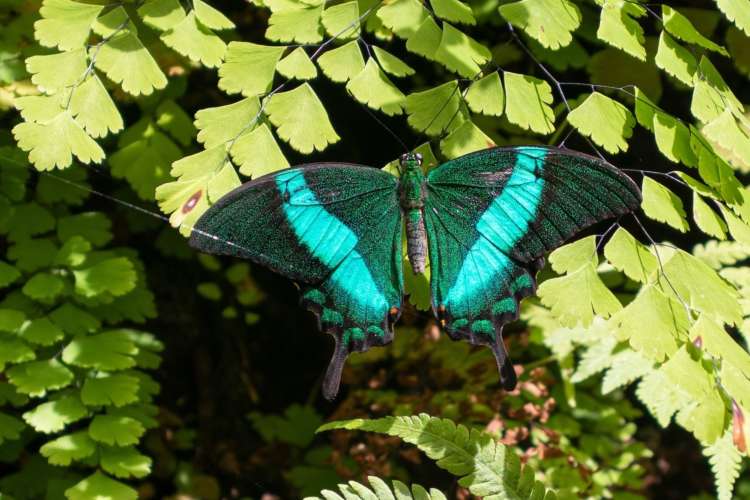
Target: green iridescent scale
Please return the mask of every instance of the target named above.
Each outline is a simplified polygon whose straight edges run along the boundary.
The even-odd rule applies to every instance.
[[[421,272],[429,253],[433,310],[450,337],[489,346],[496,357],[504,387],[512,389],[517,381],[502,341],[502,325],[518,317],[518,302],[535,291],[534,275],[543,262],[542,256],[590,224],[630,212],[640,204],[640,192],[628,177],[601,160],[575,152],[541,147],[487,149],[446,162],[424,176],[418,154],[403,155],[401,179],[374,168],[348,164],[313,164],[292,168],[252,181],[225,196],[201,217],[191,237],[191,245],[203,251],[251,259],[301,283],[303,304],[317,315],[321,330],[333,335],[337,344],[324,381],[323,393],[330,400],[337,392],[344,362],[349,353],[392,341],[394,323],[400,315],[403,296],[401,232],[404,223],[407,231],[407,252],[415,272]]]

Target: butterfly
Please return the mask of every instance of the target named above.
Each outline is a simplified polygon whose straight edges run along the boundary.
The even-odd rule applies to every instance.
[[[630,213],[640,205],[641,195],[633,181],[615,167],[598,158],[570,150],[537,146],[484,149],[446,162],[423,174],[421,154],[408,152],[400,157],[400,178],[377,168],[345,163],[313,163],[285,169],[245,183],[217,201],[199,219],[191,235],[190,245],[204,252],[237,256],[263,265],[301,284],[301,303],[316,315],[320,330],[334,335],[335,349],[323,382],[323,396],[332,400],[338,392],[343,365],[349,354],[392,342],[393,328],[401,313],[404,294],[402,236],[405,227],[408,260],[415,274],[424,272],[429,255],[431,303],[436,318],[450,337],[490,347],[495,357],[504,389],[513,390],[517,377],[502,340],[503,325],[518,318],[520,300],[536,292],[535,274],[544,264],[544,255],[593,223]]]

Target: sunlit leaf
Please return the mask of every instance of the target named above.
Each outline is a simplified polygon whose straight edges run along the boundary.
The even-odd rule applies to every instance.
[[[256,178],[266,174],[289,167],[289,164],[270,130],[266,124],[262,124],[250,132],[241,136],[232,146],[230,152],[233,160],[239,167],[239,171],[244,175]]]
[[[314,150],[322,151],[330,144],[337,142],[340,138],[329,121],[327,112],[318,97],[306,82],[292,90],[278,93],[272,96],[266,107],[266,112],[271,122],[277,129],[278,136],[290,144],[293,148],[307,155]]]
[[[466,94],[465,99],[469,107],[473,112],[493,116],[498,116],[502,115],[505,105],[505,96],[499,73],[493,72],[474,82],[470,85]]]
[[[628,109],[618,102],[598,92],[593,92],[578,106],[568,114],[567,120],[584,135],[591,137],[595,143],[602,146],[609,152],[614,154],[628,149],[627,139],[631,137],[635,121],[634,117]]]
[[[317,69],[305,51],[303,47],[299,47],[283,58],[276,66],[276,71],[283,76],[289,79],[307,80],[317,78]]]
[[[179,0],[148,0],[141,5],[137,10],[144,23],[160,31],[165,31],[172,28],[185,18],[186,14]]]
[[[682,202],[678,196],[666,187],[649,177],[643,176],[642,193],[643,197],[642,208],[645,214],[650,218],[665,223],[674,228],[682,232],[687,232],[689,228],[686,218],[686,214]]]
[[[62,358],[65,363],[86,368],[92,368],[100,370],[120,370],[133,367],[135,363],[133,356],[139,352],[126,330],[111,330],[95,335],[76,338],[66,346],[62,353]]]
[[[100,415],[95,416],[92,420],[89,426],[89,435],[95,441],[109,445],[126,446],[136,444],[144,433],[145,429],[139,421],[131,417],[114,414]]]
[[[357,41],[351,41],[335,49],[329,50],[318,57],[317,62],[324,74],[333,81],[338,82],[345,82],[361,72],[365,68],[365,63]]]
[[[89,406],[96,406],[113,405],[118,407],[138,401],[139,382],[138,378],[123,374],[115,374],[97,377],[88,377],[84,382],[81,391],[81,399],[83,403]]]
[[[169,47],[193,61],[209,67],[220,67],[227,47],[223,40],[196,19],[196,10],[188,13],[183,20],[161,35],[162,41]]]
[[[440,149],[447,158],[453,158],[476,151],[495,146],[493,140],[489,137],[476,125],[470,120],[466,120],[459,126],[454,129],[444,138],[440,142]]]
[[[111,133],[119,132],[124,126],[122,118],[117,108],[99,78],[94,74],[86,79],[83,83],[74,89],[70,102],[70,109],[76,120],[90,136],[96,138],[103,137]]]
[[[225,30],[235,28],[234,23],[225,16],[221,12],[202,0],[192,0],[192,3],[197,20],[206,27],[213,30]]]
[[[551,87],[546,81],[526,75],[509,72],[504,72],[504,78],[506,97],[506,114],[508,121],[526,129],[543,134],[554,132],[554,114],[550,106],[553,100]]]
[[[490,51],[483,45],[446,22],[443,25],[442,34],[439,45],[434,54],[434,59],[446,66],[449,69],[465,77],[470,78],[476,77],[479,73],[482,67],[491,57]]]
[[[91,492],[97,492],[97,498],[124,500],[136,500],[138,496],[138,492],[134,489],[118,481],[112,479],[98,471],[82,480],[64,492],[68,500],[92,500]]]
[[[698,228],[710,236],[720,239],[726,239],[727,226],[718,214],[705,202],[697,192],[693,192],[693,218]]]
[[[727,50],[702,35],[684,15],[667,5],[662,5],[662,18],[664,29],[677,38],[687,43],[694,44],[707,49],[721,53],[723,55],[728,56]]]
[[[138,452],[133,446],[122,447],[102,446],[100,454],[100,464],[103,469],[118,478],[126,478],[133,477],[140,478],[150,474],[152,459]]]
[[[570,44],[573,39],[572,34],[579,26],[582,18],[578,7],[572,2],[568,0],[523,0],[516,2],[504,4],[499,7],[500,14],[512,24],[522,29],[531,37],[540,42],[542,46],[555,50]]]
[[[86,51],[82,47],[75,50],[47,55],[32,56],[26,60],[27,71],[32,75],[31,81],[42,89],[50,93],[75,85],[80,81],[86,72],[87,64]]]
[[[87,415],[87,410],[78,398],[74,396],[62,396],[64,397],[43,403],[28,411],[23,416],[24,420],[37,431],[44,433],[52,433],[61,431],[68,425],[81,419]]]
[[[198,141],[203,144],[205,148],[209,149],[224,145],[242,134],[251,130],[257,125],[260,117],[260,100],[256,97],[248,97],[239,101],[223,106],[201,109],[195,115],[195,125],[199,131],[197,137]]]
[[[379,64],[383,71],[394,76],[401,77],[413,75],[416,71],[400,59],[386,51],[376,46],[372,46],[373,52]]]
[[[61,50],[71,50],[83,46],[89,36],[91,26],[105,6],[101,4],[92,4],[67,0],[44,0],[39,11],[42,18],[34,22],[34,35],[41,45],[48,47],[57,47]]]
[[[321,23],[321,18],[323,10],[323,3],[319,5],[311,6],[304,6],[304,4],[295,4],[294,7],[276,11],[272,13],[268,20],[268,27],[266,31],[266,38],[270,40],[281,42],[295,42],[303,44],[320,42],[323,38],[324,33]]]
[[[48,390],[53,390],[65,387],[71,383],[74,377],[71,371],[55,359],[50,360],[32,361],[13,366],[6,373],[9,381],[17,388],[19,392],[33,396],[44,396]]]
[[[427,17],[422,23],[416,33],[411,36],[407,39],[406,47],[409,51],[422,56],[430,60],[436,60],[436,53],[441,43],[443,36],[442,31],[431,17]],[[411,0],[400,0],[403,1],[413,1]]]
[[[397,0],[386,3],[377,10],[377,17],[381,20],[383,24],[401,38],[408,39],[412,37],[417,31],[417,29],[426,19],[430,18],[430,13],[418,0]]]
[[[167,83],[167,79],[154,59],[135,34],[129,30],[125,30],[112,38],[100,48],[96,60],[96,67],[104,72],[110,80],[121,85],[124,91],[134,95],[149,95],[155,90],[164,88]]]
[[[678,44],[665,30],[660,34],[658,49],[655,58],[655,64],[669,74],[688,86],[692,86],[697,63],[693,55],[685,48]]]
[[[600,23],[597,32],[598,38],[617,48],[621,49],[632,56],[645,61],[646,57],[646,50],[644,46],[644,38],[643,29],[635,18],[643,17],[646,13],[646,9],[636,3],[623,0],[605,0],[601,10]]]
[[[618,228],[616,232],[607,243],[604,249],[605,258],[617,269],[622,271],[629,277],[634,280],[644,283],[648,281],[653,272],[657,269],[658,263],[656,258],[650,250],[638,241],[626,230],[622,228]]]
[[[42,345],[51,345],[60,340],[64,337],[64,332],[47,317],[42,317],[27,321],[22,327],[19,332],[19,336],[30,343]]]
[[[358,3],[357,1],[350,1],[327,7],[323,12],[321,16],[321,22],[327,33],[331,36],[340,39],[357,38],[360,33],[360,24],[359,20],[360,14]]]
[[[459,0],[430,0],[430,3],[436,16],[447,21],[472,25],[476,23],[471,7]]]
[[[367,62],[364,69],[357,75],[350,79],[346,86],[347,90],[351,93],[354,98],[372,108],[380,110],[389,115],[401,114],[404,106],[405,96],[388,78],[381,70],[379,66],[372,57]]]
[[[75,282],[75,292],[84,297],[94,297],[106,293],[116,296],[124,295],[132,290],[135,286],[137,276],[131,261],[123,256],[99,261],[92,265],[79,268],[73,271]]]
[[[267,46],[244,42],[233,41],[229,43],[226,53],[226,59],[219,69],[219,88],[231,94],[240,93],[245,96],[251,96],[264,94],[270,90],[276,65],[285,49],[285,46]]]
[[[408,115],[408,122],[412,127],[429,135],[437,135],[446,129],[455,116],[461,103],[458,82],[454,80],[424,91],[412,93],[406,97],[405,108]]]

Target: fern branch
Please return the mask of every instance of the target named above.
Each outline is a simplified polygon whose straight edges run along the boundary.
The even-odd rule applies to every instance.
[[[482,497],[486,500],[541,498],[547,499],[556,498],[554,492],[548,490],[539,482],[534,480],[533,473],[530,469],[524,470],[522,475],[520,459],[490,435],[475,429],[470,430],[447,419],[442,419],[423,414],[417,416],[389,417],[373,420],[358,419],[328,423],[321,427],[317,432],[336,429],[362,430],[387,434],[401,438],[407,442],[415,445],[437,463],[438,466],[461,478],[459,484],[467,488],[474,494]]]

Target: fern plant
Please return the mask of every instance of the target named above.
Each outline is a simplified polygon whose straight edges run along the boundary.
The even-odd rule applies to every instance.
[[[337,429],[360,430],[382,433],[398,437],[420,449],[440,467],[459,477],[459,484],[478,496],[490,499],[513,498],[540,498],[551,499],[556,498],[555,494],[534,478],[534,473],[530,468],[521,466],[520,460],[514,452],[496,441],[490,434],[463,426],[446,419],[442,419],[423,414],[417,416],[403,417],[389,417],[373,420],[358,419],[339,422],[331,422],[320,427],[319,432]]]
[[[76,207],[84,201],[85,193],[51,178],[43,178],[28,189],[29,172],[21,152],[5,146],[0,149],[2,176],[0,199],[5,203],[0,232],[8,243],[0,264],[0,284],[3,293],[0,302],[0,453],[5,461],[18,460],[17,470],[0,477],[0,491],[19,499],[40,497],[82,499],[101,497],[124,499],[137,497],[136,490],[122,481],[148,476],[153,461],[137,449],[145,430],[155,427],[157,409],[152,402],[160,387],[148,372],[159,367],[162,344],[152,334],[129,327],[155,315],[153,296],[146,286],[142,263],[130,249],[108,246],[112,239],[110,220],[101,212],[82,212]],[[85,183],[83,171],[74,168],[64,176]],[[26,446],[31,456],[21,459]]]

